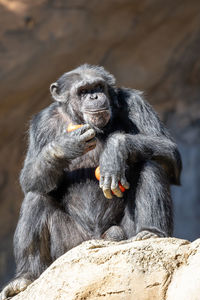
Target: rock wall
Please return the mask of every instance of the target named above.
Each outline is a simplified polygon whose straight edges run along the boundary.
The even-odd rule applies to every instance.
[[[6,282],[14,273],[14,264],[12,254],[12,238],[23,196],[18,183],[18,176],[25,155],[28,123],[31,116],[51,102],[49,94],[49,84],[55,80],[60,74],[84,62],[103,65],[111,72],[115,74],[118,80],[118,84],[144,90],[147,98],[159,113],[161,117],[171,130],[179,145],[183,160],[182,188],[173,188],[175,212],[175,236],[193,240],[198,237],[200,225],[200,192],[199,188],[200,170],[200,64],[200,2],[196,0],[170,0],[166,1],[156,0],[149,1],[129,0],[110,0],[94,1],[81,0],[73,1],[34,0],[14,0],[10,1],[0,0],[0,89],[1,93],[0,110],[0,215],[0,284]]]
[[[123,242],[119,243],[100,241],[89,241],[73,249],[53,263],[38,279],[23,292],[12,299],[15,300],[54,300],[58,299],[79,300],[100,300],[104,299],[113,300],[130,300],[134,299],[143,300],[199,300],[200,286],[200,240],[197,240],[191,244],[188,241],[175,239],[149,239],[149,240],[137,242]]]

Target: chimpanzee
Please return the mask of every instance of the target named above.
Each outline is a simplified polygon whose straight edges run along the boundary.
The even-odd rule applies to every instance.
[[[31,122],[29,134],[29,147],[20,178],[20,183],[25,195],[14,239],[14,250],[17,267],[16,277],[2,292],[1,299],[11,296],[24,289],[34,280],[56,259],[70,249],[89,239],[102,239],[118,241],[135,237],[136,240],[152,237],[166,237],[172,235],[173,227],[173,219],[172,202],[169,188],[170,184],[180,184],[181,158],[176,145],[168,132],[152,108],[143,98],[142,92],[126,88],[117,88],[114,77],[102,67],[85,64],[73,70],[62,75],[56,82],[51,84],[50,91],[55,102],[34,116]],[[67,128],[70,123],[84,125],[74,131],[68,132]],[[100,182],[95,177],[95,169],[100,165]],[[119,182],[125,189],[124,193],[120,190]]]

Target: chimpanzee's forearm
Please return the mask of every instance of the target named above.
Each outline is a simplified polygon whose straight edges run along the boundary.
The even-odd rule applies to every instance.
[[[68,161],[63,156],[62,150],[54,141],[45,146],[42,150],[37,156],[32,156],[31,158],[31,153],[28,154],[23,168],[21,172],[20,178],[20,182],[23,190],[26,193],[30,191],[37,191],[43,193],[47,193],[51,191],[56,188],[57,184],[63,173],[63,169],[67,166]]]
[[[179,184],[179,177],[181,169],[181,160],[179,152],[175,143],[169,139],[164,136],[147,136],[143,134],[132,135],[126,134],[126,145],[129,155],[130,161],[135,162],[143,160],[154,160],[160,163],[164,167],[168,174],[170,181],[175,184]]]
[[[64,133],[59,136],[55,137],[52,141],[41,147],[36,146],[36,141],[32,138],[29,146],[29,150],[25,162],[24,167],[21,173],[20,180],[21,185],[24,192],[26,193],[30,191],[36,191],[40,193],[48,193],[55,189],[58,185],[60,179],[61,179],[64,169],[68,167],[69,163],[74,159],[84,154],[88,151],[92,150],[96,144],[96,140],[94,139],[95,131],[88,125],[84,125],[73,134]],[[30,137],[34,137],[38,135],[38,133],[31,130],[30,133]],[[45,135],[46,140],[48,136]]]

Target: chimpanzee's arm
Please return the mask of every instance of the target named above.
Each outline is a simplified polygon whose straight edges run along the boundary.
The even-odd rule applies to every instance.
[[[153,109],[142,97],[141,93],[134,90],[124,89],[119,89],[118,96],[119,106],[118,110],[119,112],[117,120],[121,127],[121,131],[117,131],[111,134],[108,138],[105,145],[104,150],[100,158],[100,170],[101,174],[100,181],[100,186],[103,190],[104,194],[107,198],[112,198],[111,189],[117,197],[123,197],[118,187],[118,181],[120,181],[125,188],[128,188],[128,184],[125,177],[125,172],[127,165],[137,162],[150,160],[154,160],[161,164],[167,173],[170,183],[175,184],[180,184],[181,158],[178,150],[169,133],[162,123]]]
[[[90,125],[85,125],[81,128],[73,132],[69,133],[66,132],[67,124],[65,124],[55,107],[54,110],[51,105],[50,107],[42,111],[32,119],[29,134],[29,146],[28,151],[23,168],[21,172],[20,181],[23,191],[26,193],[30,191],[37,191],[41,193],[47,193],[55,189],[62,176],[64,168],[66,168],[71,160],[83,154],[95,146],[95,141],[91,139],[95,136],[95,131],[88,126]]]
[[[162,123],[153,109],[142,97],[141,93],[133,90],[125,89],[121,89],[119,93],[119,102],[121,99],[121,104],[127,112],[129,122],[133,124],[137,130],[137,134],[134,135],[130,133],[126,135],[126,142],[127,148],[131,161],[135,162],[143,160],[154,160],[158,162],[163,166],[167,173],[169,179],[172,184],[180,184],[180,174],[182,166],[181,161],[181,157],[176,145],[169,133]]]

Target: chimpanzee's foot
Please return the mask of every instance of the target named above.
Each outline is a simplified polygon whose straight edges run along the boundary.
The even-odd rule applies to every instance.
[[[11,297],[17,294],[22,291],[24,291],[27,287],[29,285],[33,282],[32,281],[22,277],[20,278],[18,278],[10,282],[2,291],[0,295],[0,300],[10,299],[8,298]]]
[[[103,237],[101,238],[105,240],[116,241],[121,241],[126,239],[126,236],[124,232],[120,226],[111,226],[107,231],[103,233],[101,237]]]
[[[153,226],[148,228],[143,228],[133,237],[128,240],[133,241],[145,240],[151,238],[159,238],[159,237],[161,238],[169,236],[163,231]]]
[[[130,239],[134,241],[145,240],[151,238],[156,238],[160,237],[158,234],[147,230],[144,230],[140,232],[136,234],[137,235],[132,238]]]

